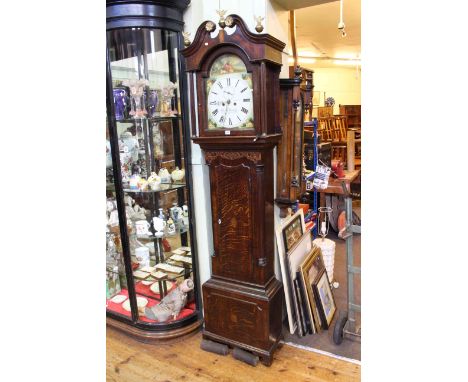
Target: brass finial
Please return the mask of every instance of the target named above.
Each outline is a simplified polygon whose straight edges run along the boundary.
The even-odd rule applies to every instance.
[[[264,19],[264,17],[260,16],[254,16],[254,20],[256,21],[257,25],[255,26],[255,30],[259,33],[261,33],[263,31],[264,27],[262,26],[262,22]]]
[[[214,23],[215,22],[209,21],[208,21],[205,26],[206,30],[209,32],[210,32],[214,31],[216,27]]]
[[[216,10],[220,18],[218,24],[220,27],[224,29],[226,25],[225,20],[225,15],[227,11],[228,10]]]
[[[232,27],[234,23],[234,20],[232,16],[230,15],[226,17],[225,21],[225,25],[228,27]]]
[[[190,32],[182,32],[182,33],[184,40],[184,46],[187,47],[191,44],[189,37],[190,36]]]

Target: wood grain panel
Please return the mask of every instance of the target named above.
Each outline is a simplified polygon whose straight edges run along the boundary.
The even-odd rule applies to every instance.
[[[213,260],[213,274],[230,278],[235,278],[245,281],[251,281],[253,269],[252,252],[252,201],[251,186],[252,180],[251,167],[242,162],[235,165],[230,165],[223,162],[219,162],[211,168],[210,174],[216,187],[212,189],[214,245],[216,255]],[[245,162],[245,157],[239,159]]]
[[[236,341],[247,343],[257,347],[261,346],[261,339],[257,338],[256,323],[262,318],[260,312],[263,310],[254,302],[220,294],[215,292],[208,294],[206,311],[222,308],[224,312],[224,320],[211,320],[209,325],[206,329],[213,333],[224,334],[229,333],[229,338]],[[208,312],[208,314],[216,314],[216,312]]]

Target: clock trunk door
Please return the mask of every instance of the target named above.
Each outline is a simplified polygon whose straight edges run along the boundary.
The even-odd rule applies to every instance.
[[[252,255],[254,238],[252,233],[255,222],[252,206],[252,199],[255,194],[255,166],[244,158],[239,158],[233,161],[219,158],[212,164],[210,172],[212,201],[214,247],[215,253],[212,263],[214,275],[246,282],[252,282],[254,268]]]

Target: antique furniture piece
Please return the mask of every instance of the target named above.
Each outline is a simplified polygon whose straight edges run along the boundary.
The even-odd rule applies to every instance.
[[[339,105],[340,114],[346,116],[348,121],[348,129],[354,131],[355,137],[354,141],[355,143],[355,163],[356,167],[360,167],[361,159],[361,105]]]
[[[351,128],[360,128],[361,126],[361,105],[341,105],[340,103],[339,107],[339,111],[340,115],[344,115],[347,116],[348,122],[348,127]]]
[[[306,160],[306,148],[308,151],[307,155],[313,160],[314,142],[310,141],[306,147],[304,140],[304,134],[308,129],[313,135],[312,118],[312,111],[313,71],[307,70],[300,67],[289,66],[291,79],[280,79],[280,86],[281,91],[280,100],[280,106],[281,126],[283,135],[278,148],[277,175],[277,195],[275,201],[280,208],[280,217],[287,217],[287,209],[296,203],[306,191],[306,183],[303,178],[305,168],[304,164]],[[315,166],[310,166],[308,170],[314,170]]]
[[[322,107],[318,107],[317,109],[318,111],[317,115],[319,119],[322,118],[332,117],[333,115],[333,106],[326,106]]]
[[[211,20],[201,24],[191,45],[182,51],[189,72],[192,109],[191,114],[193,141],[201,146],[210,169],[210,179],[214,252],[212,256],[212,278],[203,285],[203,293],[205,326],[203,332],[204,339],[218,342],[253,353],[266,365],[270,365],[281,337],[283,293],[282,284],[274,276],[273,166],[273,150],[280,140],[279,75],[282,60],[281,53],[285,44],[269,35],[250,32],[241,18],[235,14],[221,19],[219,34],[211,38],[215,25]],[[231,35],[223,27],[233,28]]]
[[[300,85],[300,89],[303,96],[304,118],[304,122],[311,122],[312,118],[313,102],[312,103],[314,85],[313,81],[313,77],[314,71],[300,67],[289,66],[289,77],[294,78],[299,77],[301,81]]]
[[[178,76],[186,70],[178,52],[183,47],[182,28],[182,13],[190,1],[183,0],[160,2],[107,0],[107,61],[106,65],[107,151],[106,169],[107,243],[106,254],[107,276],[106,303],[107,323],[145,342],[171,340],[199,329],[202,322],[201,303],[196,266],[190,168],[186,165],[190,152],[188,126],[185,76]],[[170,298],[174,308],[167,314],[145,314],[145,308],[151,312],[162,310],[157,307],[166,296],[164,307]],[[175,291],[186,290],[177,301]],[[182,285],[194,285],[195,289],[180,289]]]
[[[300,89],[301,78],[297,77],[292,79],[280,79],[280,100],[279,104],[280,114],[280,120],[282,132],[282,137],[277,150],[277,192],[275,200],[276,204],[280,207],[280,217],[287,217],[287,209],[297,202],[302,192],[302,174],[303,120],[304,116],[303,99]]]

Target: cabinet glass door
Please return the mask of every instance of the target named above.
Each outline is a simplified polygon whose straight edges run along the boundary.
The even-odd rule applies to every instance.
[[[124,317],[128,319],[131,318],[131,312],[130,301],[128,298],[128,287],[124,263],[119,212],[118,213],[117,203],[115,195],[109,188],[114,188],[114,165],[112,159],[112,150],[109,135],[109,128],[107,123],[106,130],[106,177],[107,185],[106,194],[106,216],[107,220],[106,231],[106,308],[116,314]]]
[[[185,170],[185,160],[179,89],[178,33],[166,30],[142,28],[129,28],[107,31],[107,39],[112,80],[114,111],[119,147],[120,168],[127,222],[128,239],[132,271],[132,288],[135,292],[138,309],[138,321],[149,324],[168,323],[180,320],[197,313],[194,298],[188,193]],[[115,184],[108,182],[108,192],[115,193]]]

